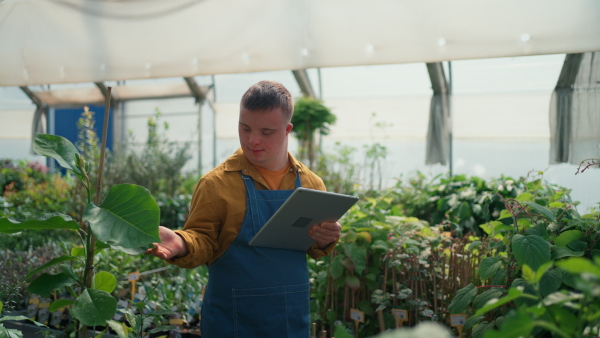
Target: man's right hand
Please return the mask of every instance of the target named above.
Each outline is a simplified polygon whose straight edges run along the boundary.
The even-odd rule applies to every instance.
[[[170,259],[176,257],[181,257],[186,256],[188,252],[187,247],[185,243],[182,238],[170,229],[159,225],[159,235],[162,243],[153,243],[155,247],[147,250],[146,253],[147,254],[155,256],[163,260]]]

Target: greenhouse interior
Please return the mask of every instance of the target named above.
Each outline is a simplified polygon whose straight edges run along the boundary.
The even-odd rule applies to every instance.
[[[473,0],[441,1],[177,0],[166,2],[154,0],[2,0],[0,8],[0,250],[0,337],[318,337],[600,337],[600,2],[591,0],[482,3]],[[310,241],[308,250],[255,246],[248,242],[281,205],[257,196],[288,196],[300,185],[357,199],[337,216],[296,215],[286,232]],[[243,139],[249,125],[278,122],[264,114],[285,110],[278,102],[257,114],[242,99],[262,81],[288,90],[294,106],[283,141],[270,144],[284,150],[285,168],[274,188],[266,177],[276,170],[259,164]],[[240,168],[228,189],[217,189],[231,170],[232,158],[250,166],[258,179]],[[183,244],[183,254],[162,255],[157,252],[175,242]],[[252,293],[261,288],[283,290],[283,300]],[[315,200],[308,209],[335,209]],[[239,195],[235,208],[225,201]],[[254,136],[268,144],[269,135]],[[306,290],[296,291],[297,284],[307,284]],[[313,176],[324,184],[311,185]]]

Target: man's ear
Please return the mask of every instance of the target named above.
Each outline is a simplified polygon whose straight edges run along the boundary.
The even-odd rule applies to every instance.
[[[288,123],[288,125],[286,127],[286,135],[288,135],[291,131],[293,129],[293,125],[292,123]]]

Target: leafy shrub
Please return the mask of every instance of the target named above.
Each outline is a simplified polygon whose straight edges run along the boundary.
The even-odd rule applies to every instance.
[[[322,101],[307,97],[301,97],[296,102],[294,106],[294,111],[291,122],[294,126],[292,132],[297,138],[299,142],[299,158],[303,160],[308,159],[309,163],[309,167],[312,167],[315,159],[315,152],[318,152],[314,137],[317,133],[321,135],[327,135],[329,132],[329,127],[334,124],[336,120],[336,116],[331,113],[330,109],[324,106]]]
[[[563,337],[581,337],[598,334],[600,325],[600,306],[589,297],[596,297],[600,289],[600,275],[598,265],[600,261],[600,211],[581,216],[567,198],[566,191],[535,183],[528,186],[529,190],[516,197],[503,200],[505,207],[497,219],[480,226],[494,242],[498,254],[486,258],[479,263],[479,278],[492,288],[482,292],[471,284],[458,291],[449,309],[453,313],[465,313],[471,315],[464,329],[473,328],[473,337],[490,337],[538,335],[544,332]]]
[[[464,175],[459,175],[448,177],[438,176],[429,181],[421,173],[405,182],[399,181],[395,190],[396,196],[394,203],[400,206],[405,214],[425,220],[431,224],[446,224],[448,230],[459,236],[470,233],[480,237],[485,234],[479,226],[499,217],[501,212],[504,208],[504,199],[514,198],[526,191],[536,191],[536,199],[541,203],[553,198],[555,194],[560,193],[565,201],[570,202],[569,190],[563,187],[548,184],[543,182],[543,173],[539,172],[531,177],[522,177],[518,179],[503,176],[488,180],[477,177],[468,177]]]
[[[179,229],[183,227],[189,215],[189,211],[192,195],[188,194],[182,194],[170,197],[163,193],[159,193],[155,197],[160,209],[160,225],[173,229]]]
[[[508,178],[494,179],[487,182],[477,178],[442,179],[438,186],[427,182],[425,193],[419,193],[416,187],[425,182],[419,176],[409,188],[400,184],[394,188],[380,191],[378,196],[371,192],[360,200],[341,221],[343,234],[339,244],[331,256],[310,264],[313,281],[313,319],[324,328],[332,330],[341,321],[350,321],[349,309],[354,308],[364,312],[367,319],[359,328],[359,336],[369,336],[395,326],[391,309],[405,309],[409,315],[407,325],[413,326],[425,321],[435,321],[449,325],[451,313],[456,313],[456,305],[451,307],[451,303],[461,298],[468,286],[469,295],[476,293],[482,295],[469,299],[479,306],[489,299],[503,295],[497,286],[505,287],[516,275],[506,270],[489,275],[507,250],[502,240],[489,231],[490,227],[500,229],[512,229],[509,213],[505,210],[507,200],[523,199],[574,210],[569,202],[568,189],[546,184],[540,179],[514,181]],[[429,207],[445,204],[437,201],[459,200],[461,193],[464,200],[453,205],[461,205],[469,195],[469,208],[486,206],[489,220],[477,225],[483,235],[479,236],[474,232],[464,235],[459,231],[460,219],[451,213],[459,207],[437,210]],[[439,223],[431,225],[427,220],[420,219],[409,213],[419,214],[420,205],[444,216]],[[510,196],[519,191],[524,191],[515,198],[504,198],[502,192]],[[594,241],[597,237],[591,236],[589,241]],[[496,206],[494,198],[500,201]],[[444,192],[454,196],[444,196]],[[480,216],[474,220],[487,218]]]
[[[26,288],[29,283],[25,278],[29,272],[38,266],[49,262],[59,252],[63,251],[62,245],[52,240],[47,240],[44,246],[31,247],[26,250],[19,250],[5,248],[0,250],[0,271],[4,271],[0,276],[0,302],[3,302],[6,310],[22,310],[26,308],[29,295]],[[12,235],[2,235],[1,238]]]
[[[113,183],[128,183],[140,185],[146,187],[154,197],[163,192],[169,197],[179,194],[184,186],[190,187],[186,184],[188,177],[182,173],[182,169],[191,157],[189,143],[180,144],[167,138],[165,132],[169,127],[169,123],[163,122],[161,131],[159,121],[161,112],[157,110],[153,118],[148,119],[148,137],[145,143],[138,145],[134,137],[130,134],[127,144],[122,144],[118,152],[114,153],[106,175],[110,177]]]
[[[354,194],[360,192],[367,195],[370,191],[373,195],[378,195],[378,191],[382,189],[382,162],[386,157],[388,153],[386,147],[378,143],[363,146],[363,153],[359,154],[357,148],[349,146],[341,145],[339,142],[335,144],[334,151],[330,153],[323,153],[318,157],[314,170],[323,180],[328,190],[339,193]]]

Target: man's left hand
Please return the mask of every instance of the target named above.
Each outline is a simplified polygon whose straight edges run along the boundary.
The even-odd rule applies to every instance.
[[[316,241],[321,249],[325,248],[331,243],[338,240],[341,235],[341,225],[337,222],[325,222],[313,226],[309,231],[309,236]]]

